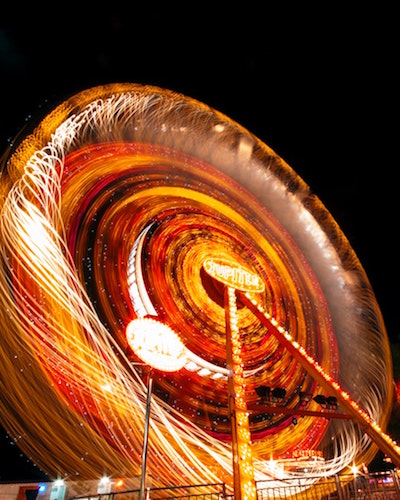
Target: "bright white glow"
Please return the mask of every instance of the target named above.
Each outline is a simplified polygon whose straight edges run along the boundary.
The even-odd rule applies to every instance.
[[[179,337],[170,327],[154,319],[148,318],[141,318],[130,321],[126,329],[126,336],[130,347],[139,358],[147,364],[154,368],[168,372],[180,370],[187,362],[186,349]]]
[[[203,376],[210,375],[211,372],[206,368],[202,368],[198,373],[199,373],[199,375]]]
[[[358,475],[359,471],[358,467],[354,465],[351,468],[351,470],[354,476],[355,474],[355,476]]]
[[[150,228],[150,225],[141,232],[129,256],[127,281],[128,281],[130,296],[136,312],[139,317],[143,317],[147,315],[157,316],[157,313],[152,304],[146,290],[141,269],[141,250],[145,236]]]

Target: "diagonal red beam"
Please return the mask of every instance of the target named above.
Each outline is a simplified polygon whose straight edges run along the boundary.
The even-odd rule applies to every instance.
[[[315,363],[313,359],[306,353],[303,347],[297,345],[289,338],[289,334],[282,328],[274,324],[271,317],[263,310],[261,306],[253,301],[248,294],[237,291],[239,299],[260,321],[277,339],[291,354],[299,363],[314,379],[319,385],[332,395],[336,397],[344,411],[350,415],[353,420],[359,424],[363,431],[367,433],[372,440],[387,456],[391,458],[393,464],[400,468],[400,449],[392,440],[389,436],[382,431],[377,423],[373,421],[367,413],[352,399],[348,393],[341,389],[339,383],[331,378],[329,374],[325,373],[321,366]]]

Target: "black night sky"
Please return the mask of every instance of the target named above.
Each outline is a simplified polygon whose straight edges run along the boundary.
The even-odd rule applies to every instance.
[[[396,378],[400,378],[400,325],[397,311],[399,268],[399,255],[397,237],[399,211],[396,143],[398,87],[397,63],[398,59],[397,13],[375,4],[358,8],[333,4],[318,4],[313,8],[302,3],[282,4],[280,8],[249,1],[239,6],[210,4],[175,8],[168,3],[143,5],[118,6],[118,2],[103,10],[84,13],[67,4],[45,11],[19,12],[10,6],[0,19],[0,75],[1,95],[0,150],[5,151],[10,140],[26,125],[30,127],[64,99],[86,88],[111,82],[129,82],[155,85],[177,91],[204,102],[238,122],[272,148],[306,181],[332,214],[355,250],[370,280],[382,311],[393,348],[393,359]],[[5,432],[0,430],[0,480],[38,480],[45,477],[11,443]]]

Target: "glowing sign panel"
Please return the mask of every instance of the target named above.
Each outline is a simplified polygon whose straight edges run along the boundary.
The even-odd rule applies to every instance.
[[[247,269],[241,266],[238,266],[235,262],[223,259],[217,259],[209,258],[204,261],[203,266],[204,269],[210,276],[226,285],[245,292],[260,292],[264,291],[264,284],[259,276],[251,272]]]
[[[142,361],[156,369],[169,372],[177,371],[183,367],[187,361],[186,350],[178,335],[168,326],[154,319],[148,318],[134,319],[126,326],[126,336],[129,346]]]

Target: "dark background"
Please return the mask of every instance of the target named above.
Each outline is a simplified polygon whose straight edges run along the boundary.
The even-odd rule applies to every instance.
[[[365,268],[382,310],[392,347],[395,375],[399,381],[400,345],[398,305],[398,171],[397,144],[398,43],[397,12],[374,4],[357,6],[330,4],[308,6],[283,2],[272,8],[266,3],[246,2],[241,5],[225,4],[158,5],[130,2],[129,7],[114,2],[102,10],[100,4],[57,4],[42,10],[36,6],[7,5],[0,19],[0,154],[26,124],[29,128],[64,99],[86,88],[111,82],[129,82],[155,85],[180,92],[207,104],[224,113],[256,135],[294,168],[323,202],[341,227]],[[46,478],[18,449],[7,434],[0,429],[0,481]],[[398,433],[398,422],[388,428]]]

